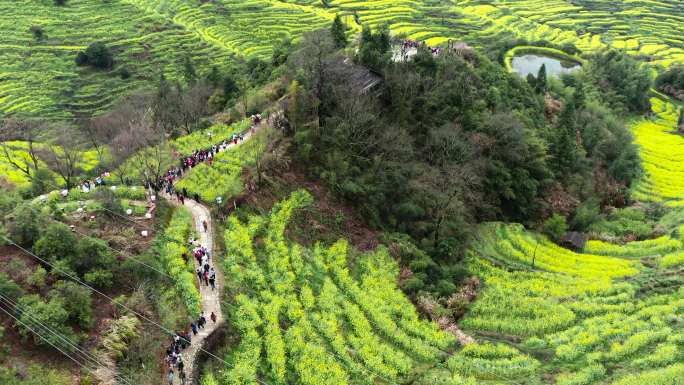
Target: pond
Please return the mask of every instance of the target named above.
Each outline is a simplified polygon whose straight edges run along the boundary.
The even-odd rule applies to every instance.
[[[547,76],[552,77],[558,77],[563,74],[570,73],[577,70],[581,67],[578,63],[570,61],[565,61],[554,58],[532,54],[525,54],[527,55],[515,56],[513,59],[511,64],[514,71],[525,78],[530,74],[536,76],[542,65],[545,64],[546,68]]]

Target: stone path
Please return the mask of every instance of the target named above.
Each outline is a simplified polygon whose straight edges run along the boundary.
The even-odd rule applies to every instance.
[[[200,289],[201,301],[201,308],[207,320],[206,328],[199,330],[198,334],[192,337],[191,346],[183,351],[183,360],[185,364],[186,385],[195,384],[195,375],[199,376],[195,371],[198,365],[197,361],[200,350],[204,347],[206,339],[224,323],[224,316],[221,309],[220,293],[223,287],[224,279],[219,257],[215,252],[213,245],[213,224],[210,211],[207,207],[190,198],[185,198],[184,204],[191,212],[200,245],[206,247],[210,254],[210,262],[216,272],[216,290],[212,290],[210,286],[206,286],[198,280]],[[243,141],[238,142],[237,146],[248,140],[264,123],[263,122],[247,132]],[[173,196],[162,194],[172,205],[180,205],[179,201]],[[179,373],[175,370],[174,384],[180,384]],[[213,311],[217,317],[216,323],[210,320],[210,316]],[[193,257],[195,269],[201,268],[194,257]],[[203,227],[204,220],[208,224],[206,233]]]
[[[220,293],[224,282],[222,270],[219,259],[215,252],[213,245],[213,224],[210,211],[207,207],[186,197],[184,206],[191,211],[198,242],[208,249],[210,254],[210,263],[216,272],[216,289],[213,290],[198,280],[201,299],[201,308],[207,320],[207,325],[196,334],[192,336],[191,346],[183,351],[184,370],[186,374],[186,385],[195,384],[195,379],[198,353],[204,347],[205,341],[214,331],[220,327],[224,320],[224,316],[221,309]],[[181,202],[167,194],[162,194],[170,203],[178,207]],[[175,375],[174,384],[180,384],[179,373],[174,369]],[[216,315],[216,324],[209,318],[213,311]],[[196,259],[191,255],[196,270],[200,267]],[[208,224],[206,233],[203,227],[204,220]]]
[[[213,246],[213,225],[211,215],[209,209],[193,200],[185,199],[185,205],[191,211],[200,244],[208,249],[211,257],[210,261],[216,272],[216,290],[212,290],[210,286],[206,286],[200,283],[201,306],[207,320],[207,324],[197,335],[193,337],[192,343],[190,347],[184,351],[185,360],[186,364],[187,384],[193,384],[196,366],[197,354],[204,345],[205,339],[215,331],[223,321],[224,317],[221,309],[220,292],[224,283],[222,269],[219,265],[218,259]],[[213,311],[217,317],[217,322],[215,323],[210,319],[210,315]],[[193,258],[196,269],[200,267],[195,258]],[[205,220],[208,225],[206,233],[203,226]]]

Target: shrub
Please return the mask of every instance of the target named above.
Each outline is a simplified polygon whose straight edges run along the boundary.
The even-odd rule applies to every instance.
[[[554,213],[551,217],[546,220],[543,225],[543,232],[553,240],[557,243],[566,232],[568,227],[566,222],[566,218],[558,214]]]
[[[23,293],[23,289],[7,276],[4,272],[0,272],[0,293],[14,300],[18,299]]]
[[[40,289],[44,288],[46,284],[47,272],[42,266],[38,266],[34,272],[27,278],[27,283]]]
[[[88,64],[88,57],[86,53],[82,51],[80,51],[79,53],[78,51],[76,58],[75,57],[75,62],[77,66],[83,66]]]
[[[101,203],[106,216],[107,215],[111,217],[115,215],[114,213],[123,214],[123,208],[120,199],[110,189],[100,188],[95,191],[93,196],[95,200]]]
[[[125,80],[130,78],[131,76],[130,70],[128,68],[124,67],[119,71],[119,75],[122,80]]]
[[[9,235],[13,241],[23,245],[32,245],[39,237],[39,233],[40,225],[43,221],[43,217],[38,208],[33,206],[29,201],[21,204],[9,215],[7,229]]]
[[[79,341],[73,330],[67,324],[69,316],[67,311],[64,307],[63,299],[59,298],[53,298],[47,303],[37,295],[30,295],[19,298],[18,308],[21,309],[19,318],[22,323],[18,323],[20,334],[25,337],[32,336],[35,343],[41,345],[47,345],[54,344],[69,352],[73,350],[72,346],[66,344],[61,338],[65,338],[75,344]],[[44,325],[57,332],[55,334],[45,332],[42,338],[34,334],[28,327],[35,329],[38,324]]]
[[[66,0],[54,0],[54,4],[58,6],[64,6],[66,4]]]
[[[140,326],[140,322],[136,317],[129,315],[125,315],[120,318],[113,321],[108,330],[103,337],[101,344],[106,351],[114,358],[118,360],[124,358],[124,353],[128,350],[129,342],[138,337],[138,331]]]
[[[93,325],[94,320],[92,308],[92,302],[91,293],[89,289],[72,281],[60,281],[55,284],[54,289],[49,292],[50,298],[57,298],[63,300],[65,308],[70,315],[71,320],[77,323],[81,328],[88,329]]]
[[[112,67],[114,63],[113,55],[110,49],[102,42],[95,42],[90,44],[86,50],[78,53],[75,59],[76,64],[80,66],[85,65],[90,65],[97,68],[104,69],[108,69]]]
[[[41,26],[37,25],[34,25],[30,27],[30,31],[33,35],[35,40],[39,40],[38,41],[42,40],[44,36],[44,32]]]
[[[62,223],[55,222],[49,225],[35,244],[33,251],[40,257],[47,260],[52,261],[63,259],[70,261],[74,259],[76,254],[75,246],[77,241],[76,238],[68,226]]]
[[[78,242],[77,249],[78,258],[72,263],[72,267],[79,273],[83,274],[88,281],[101,286],[108,286],[112,276],[111,270],[116,260],[109,249],[107,244],[101,240],[89,237],[85,237]]]

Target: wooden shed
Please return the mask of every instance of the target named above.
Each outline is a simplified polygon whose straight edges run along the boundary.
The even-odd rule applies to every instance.
[[[572,250],[579,251],[581,250],[586,246],[587,238],[585,234],[578,232],[567,232],[561,239],[560,245],[564,247]]]

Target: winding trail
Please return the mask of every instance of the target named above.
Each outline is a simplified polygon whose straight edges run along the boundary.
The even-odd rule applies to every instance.
[[[213,290],[198,280],[201,299],[201,308],[207,320],[206,326],[198,331],[197,335],[192,336],[191,345],[183,351],[183,360],[185,365],[186,385],[195,384],[199,377],[197,371],[199,353],[204,348],[206,341],[222,324],[225,320],[221,307],[221,292],[224,282],[223,270],[221,266],[221,259],[213,246],[214,226],[209,208],[190,198],[184,198],[184,206],[190,210],[198,237],[199,244],[209,249],[210,261],[216,272],[216,289]],[[230,144],[229,149],[248,141],[263,125],[268,124],[265,120],[250,129],[245,135],[244,139],[236,144]],[[169,203],[175,206],[180,206],[180,202],[173,196],[164,193],[160,193]],[[175,369],[174,384],[180,384],[179,372]],[[212,312],[216,313],[216,323],[209,318]],[[196,269],[201,268],[196,259],[192,257]],[[203,224],[206,220],[208,230],[204,231]],[[163,383],[167,383],[166,378]]]
[[[191,345],[183,351],[186,376],[186,384],[194,384],[197,366],[197,362],[198,354],[203,347],[207,338],[215,331],[219,328],[224,321],[224,316],[221,308],[220,293],[224,281],[222,269],[219,265],[218,260],[218,256],[213,247],[213,224],[210,211],[207,207],[191,199],[185,199],[185,206],[190,210],[198,237],[199,244],[208,249],[211,257],[211,263],[214,267],[216,272],[216,289],[213,290],[198,280],[201,299],[201,308],[204,313],[207,320],[206,326],[199,330],[198,334],[192,337]],[[175,205],[181,205],[178,201],[169,196],[165,196],[169,202]],[[216,315],[217,319],[215,323],[209,318],[213,311]],[[173,384],[180,384],[180,380],[177,373]],[[196,269],[200,268],[196,258],[192,257]],[[206,232],[202,227],[205,220],[208,224]]]

